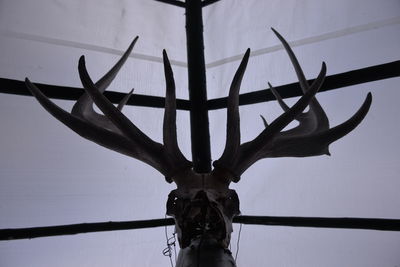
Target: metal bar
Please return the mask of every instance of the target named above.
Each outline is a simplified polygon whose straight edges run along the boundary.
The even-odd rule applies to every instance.
[[[283,226],[305,227],[326,228],[360,229],[372,230],[393,231],[400,231],[400,220],[396,219],[387,219],[365,218],[332,218],[310,217],[287,217],[265,216],[239,216],[234,218],[234,222],[238,223],[256,225]]]
[[[62,86],[51,85],[35,83],[47,97],[55,99],[72,100],[76,100],[84,93],[84,89]],[[136,94],[135,93],[129,100],[126,105],[130,105],[148,107],[160,108],[164,108],[165,104],[165,98],[163,97],[152,96]],[[16,80],[0,78],[0,93],[13,94],[17,95],[32,96],[26,87],[24,82]],[[118,92],[112,91],[106,91],[104,94],[111,102],[116,104],[119,103],[126,94]],[[187,100],[177,99],[177,109],[184,110],[190,110],[190,102]]]
[[[400,60],[388,63],[369,67],[333,75],[327,76],[323,85],[319,92],[327,91],[331,90],[364,83],[396,77],[400,77]],[[264,90],[256,91],[249,93],[241,94],[239,97],[239,105],[246,105],[276,100],[269,88]],[[302,92],[298,84],[299,83],[292,83],[275,87],[283,98],[287,98],[301,96]],[[208,109],[211,110],[226,108],[227,102],[227,97],[214,99],[207,101]],[[315,80],[312,79],[308,80],[310,84]]]
[[[172,5],[180,7],[184,7],[183,8],[185,7],[185,3],[180,1],[174,0],[154,0],[160,2],[161,2]]]
[[[211,155],[210,140],[209,125],[207,105],[206,76],[204,53],[203,26],[202,15],[202,4],[201,0],[186,0],[186,31],[187,43],[188,73],[189,97],[191,104],[190,116],[191,132],[192,154],[192,159],[194,167],[194,171],[200,173],[207,173],[211,171]]]
[[[86,223],[66,225],[57,226],[39,227],[30,228],[8,229],[0,229],[0,240],[32,239],[32,238],[53,236],[68,235],[72,235],[84,233],[107,231],[123,230],[140,229],[158,227],[163,226],[174,225],[174,220],[171,218],[164,219],[158,219],[137,221],[115,222]]]
[[[204,0],[202,3],[202,7],[206,7],[207,6],[215,3],[221,0]]]
[[[400,76],[400,60],[388,63],[382,64],[338,74],[327,76],[323,87],[319,92],[327,91],[353,85],[392,78]],[[84,89],[71,87],[43,84],[36,83],[47,97],[57,99],[72,100],[76,100],[84,93]],[[0,78],[0,93],[31,96],[23,81],[14,80],[10,79]],[[268,88],[266,89],[240,95],[240,105],[246,105],[276,100]],[[135,94],[127,103],[127,105],[143,106],[147,107],[164,108],[164,98],[160,97]],[[284,99],[285,98],[300,96],[301,92],[297,83],[292,83],[275,87]],[[208,110],[213,110],[226,108],[227,97],[207,101]],[[103,94],[113,103],[119,103],[125,94],[112,91],[107,91]],[[184,110],[190,110],[190,101],[182,99],[177,99],[177,109]]]
[[[362,229],[369,230],[396,231],[400,231],[400,219],[394,219],[358,218],[333,218],[311,217],[290,217],[268,216],[238,216],[233,219],[234,223],[254,225],[279,226],[305,227],[320,228]],[[107,231],[128,230],[150,228],[174,225],[174,221],[171,217],[164,219],[159,219],[135,221],[115,222],[86,223],[66,225],[42,227],[7,229],[0,229],[0,240],[32,239],[32,238],[52,236],[71,235],[86,233]]]

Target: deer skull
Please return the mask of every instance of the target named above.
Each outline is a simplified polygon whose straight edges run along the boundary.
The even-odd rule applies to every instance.
[[[206,238],[207,239],[215,239],[222,247],[226,248],[229,246],[232,229],[232,223],[233,217],[240,214],[239,205],[239,199],[237,193],[233,190],[229,188],[229,180],[226,179],[226,174],[216,170],[209,174],[196,174],[192,170],[188,170],[175,178],[178,187],[169,193],[167,204],[167,215],[173,216],[176,222],[176,229],[181,249],[189,246],[194,239]]]

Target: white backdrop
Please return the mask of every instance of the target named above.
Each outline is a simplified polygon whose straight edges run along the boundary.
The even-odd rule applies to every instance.
[[[145,164],[100,147],[81,138],[49,115],[34,98],[1,94],[0,99],[0,228],[27,227],[89,222],[164,218],[166,196],[173,186],[166,183],[160,174]],[[79,55],[85,54],[90,75],[98,78],[114,63],[136,35],[141,36],[132,55],[109,90],[128,92],[133,86],[138,94],[164,96],[164,82],[160,51],[165,48],[172,60],[179,98],[187,98],[187,78],[184,21],[184,10],[149,0],[89,1],[35,0],[0,0],[0,77],[22,80],[27,76],[34,82],[73,86],[80,86],[77,69]],[[253,52],[243,81],[242,92],[265,89],[268,81],[277,86],[296,81],[290,62],[269,27],[274,27],[292,44],[308,79],[318,75],[322,60],[327,63],[328,75],[389,62],[400,59],[400,2],[396,0],[359,0],[319,1],[315,0],[259,1],[223,0],[204,9],[204,17],[208,91],[209,98],[225,96],[241,56],[248,46]],[[240,183],[233,185],[241,198],[241,211],[245,215],[371,217],[400,219],[400,197],[398,124],[399,77],[322,93],[317,96],[334,127],[348,118],[359,108],[368,91],[373,93],[372,108],[363,123],[352,133],[331,145],[331,156],[261,160],[244,174]],[[242,226],[238,266],[389,266],[400,266],[400,234],[396,232],[253,226]],[[0,266],[169,266],[169,260],[160,254],[166,243],[163,227],[154,229],[97,233],[71,236],[0,242]],[[263,128],[259,113],[271,121],[282,112],[275,102],[241,107],[242,141],[254,138]],[[154,139],[161,141],[162,109],[127,107],[125,112],[137,126]],[[210,111],[210,123],[213,160],[218,158],[225,142],[225,110]],[[181,110],[178,114],[178,139],[183,152],[190,158],[189,114]],[[235,254],[239,228],[236,224],[231,248]],[[68,101],[55,101],[63,107],[70,110],[72,103]]]

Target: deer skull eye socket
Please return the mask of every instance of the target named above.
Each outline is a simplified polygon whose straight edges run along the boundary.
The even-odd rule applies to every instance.
[[[239,205],[240,205],[239,200],[239,198],[236,192],[237,191],[231,190],[229,191],[229,195],[225,198],[223,202],[224,212],[227,215],[231,218],[240,214]]]

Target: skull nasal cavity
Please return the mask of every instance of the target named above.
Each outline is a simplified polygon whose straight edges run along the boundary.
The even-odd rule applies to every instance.
[[[197,192],[194,198],[194,199],[199,200],[203,200],[208,202],[208,198],[207,193],[203,190],[201,190]]]

